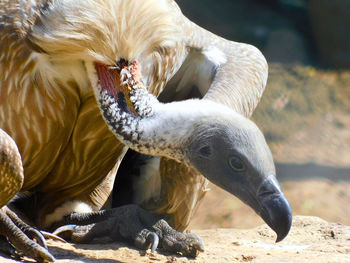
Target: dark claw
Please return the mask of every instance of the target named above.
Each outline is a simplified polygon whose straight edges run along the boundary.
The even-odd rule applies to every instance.
[[[37,230],[33,228],[31,228],[23,232],[27,234],[28,238],[29,237],[32,239],[34,239],[46,249],[48,249],[47,243],[45,238],[40,231]]]
[[[162,237],[161,242],[163,249],[169,252],[173,252],[178,253],[184,256],[194,257],[198,256],[199,252],[204,251],[204,245],[202,239],[197,235],[193,233],[185,233],[179,232],[169,226],[165,220],[159,220],[153,227],[158,234],[158,235]]]
[[[204,244],[202,240],[197,234],[193,233],[185,233],[186,237],[186,240],[185,240],[183,249],[179,251],[183,256],[187,256],[195,258],[198,256],[199,252],[203,252],[204,250]]]
[[[189,236],[195,241],[193,245],[195,249],[201,252],[204,252],[205,248],[203,240],[200,237],[200,236],[194,233],[188,233]]]
[[[45,238],[46,239],[50,239],[63,242],[63,243],[67,243],[67,241],[60,237],[51,233],[44,231],[40,231]]]
[[[20,252],[16,252],[18,255],[23,256],[25,255],[34,259],[38,262],[54,262],[55,260],[55,258],[51,255],[49,251],[36,243],[29,239],[28,243],[24,244],[27,246],[23,248],[22,247],[14,246],[15,249],[19,251]]]
[[[9,255],[13,255],[16,259],[18,254],[20,256],[24,255],[32,258],[40,262],[51,262],[55,261],[55,259],[46,248],[42,247],[46,245],[46,242],[41,233],[25,223],[14,213],[6,207],[0,209],[0,228],[1,232],[0,234],[8,240],[15,251],[13,254],[12,249],[7,249]],[[31,237],[43,245],[43,246],[33,241]]]
[[[52,234],[56,236],[57,236],[62,233],[68,231],[72,233],[74,232],[77,227],[76,225],[66,225],[62,226],[56,229]]]
[[[56,259],[48,252],[49,251],[39,246],[38,251],[38,253],[35,258],[38,262],[54,262]]]
[[[5,210],[7,215],[19,229],[21,229],[26,236],[33,240],[35,239],[40,245],[46,249],[48,249],[48,247],[46,241],[44,237],[40,232],[40,231],[32,227],[20,219],[14,212],[9,209]]]
[[[64,239],[66,239],[71,241],[75,243],[88,243],[94,239],[94,237],[104,236],[99,234],[95,235],[96,230],[93,229],[94,226],[98,226],[98,224],[93,224],[80,226],[80,225],[71,224],[69,225],[65,225],[58,228],[51,234],[55,236],[58,235]]]
[[[148,233],[146,239],[148,244],[149,243],[151,246],[151,250],[152,252],[156,250],[158,246],[159,242],[159,238],[157,234],[153,232],[150,232]]]
[[[147,229],[142,229],[137,235],[135,238],[135,246],[141,249],[146,250],[150,248],[152,250],[150,251],[154,251],[158,248],[159,242],[159,236],[155,233]]]

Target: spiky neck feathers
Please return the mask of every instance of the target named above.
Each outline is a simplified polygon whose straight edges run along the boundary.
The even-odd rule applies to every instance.
[[[120,60],[115,67],[111,68],[105,65],[96,62],[94,66],[97,77],[95,82],[97,89],[95,88],[97,99],[103,116],[110,129],[113,131],[118,138],[131,148],[143,153],[150,154],[160,154],[163,150],[159,149],[163,147],[159,144],[160,136],[156,131],[153,121],[159,114],[156,110],[160,104],[157,99],[146,90],[140,78],[139,70],[137,62],[128,62],[124,60]],[[145,125],[146,121],[154,125]],[[153,133],[153,136],[149,136],[149,133]],[[171,148],[168,144],[165,148]]]
[[[137,62],[128,63],[127,61],[121,60],[115,67],[111,68],[99,63],[95,63],[97,82],[96,96],[104,118],[111,129],[117,136],[120,139],[133,149],[137,145],[138,145],[143,132],[140,128],[140,121],[153,115],[153,105],[158,103],[157,99],[146,91],[137,72],[138,64]]]

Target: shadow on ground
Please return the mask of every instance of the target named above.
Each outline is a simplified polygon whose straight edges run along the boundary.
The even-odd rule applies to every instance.
[[[279,182],[288,181],[300,181],[310,179],[325,179],[334,182],[350,181],[350,167],[340,167],[342,168],[329,166],[313,163],[300,164],[294,163],[276,163],[276,168]]]

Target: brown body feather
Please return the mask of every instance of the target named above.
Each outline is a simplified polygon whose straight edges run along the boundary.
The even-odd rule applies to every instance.
[[[102,195],[98,197],[91,195],[113,167],[119,155],[123,154],[123,147],[109,130],[102,118],[94,97],[92,89],[88,91],[82,89],[80,80],[76,80],[73,74],[69,75],[69,71],[74,72],[80,71],[85,74],[82,62],[65,63],[53,65],[51,69],[43,70],[40,66],[41,61],[40,55],[33,53],[20,35],[14,33],[13,21],[2,21],[0,39],[1,43],[0,50],[1,57],[0,66],[0,74],[2,78],[0,88],[0,127],[12,137],[16,143],[22,156],[25,177],[22,190],[34,190],[44,193],[43,199],[46,201],[38,207],[37,215],[48,214],[65,201],[74,199],[86,201],[96,209],[100,208],[109,195]],[[65,79],[59,78],[63,71],[69,76]],[[50,70],[58,69],[62,72],[54,73],[50,76]],[[6,6],[0,6],[1,9],[8,13]]]

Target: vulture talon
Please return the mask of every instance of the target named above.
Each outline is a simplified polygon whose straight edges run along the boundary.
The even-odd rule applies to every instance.
[[[13,212],[6,207],[0,209],[0,235],[6,237],[13,249],[6,245],[2,245],[4,252],[12,256],[15,258],[21,257],[22,255],[30,257],[40,262],[53,262],[55,259],[50,253],[47,248],[40,245],[41,242],[45,247],[46,242],[41,233],[35,229],[30,227],[13,214]],[[31,239],[32,237],[39,242],[39,244],[35,242]]]
[[[187,233],[179,232],[169,226],[165,220],[159,220],[153,227],[156,231],[161,233],[162,239],[162,244],[163,249],[169,252],[173,252],[178,253],[184,256],[193,257],[193,258],[197,257],[199,253],[204,251],[204,244],[201,238],[197,234],[191,233]]]
[[[200,236],[198,234],[194,233],[188,233],[188,236],[191,237],[192,237],[192,239],[196,241],[194,245],[198,251],[203,252],[204,252],[205,248],[204,243]]]
[[[33,227],[32,227],[26,223],[21,219],[11,210],[7,208],[6,207],[5,211],[8,217],[12,220],[15,225],[23,231],[23,233],[27,235],[30,239],[35,240],[43,247],[46,249],[48,249],[47,243],[45,238],[41,232]]]
[[[67,241],[60,237],[51,233],[44,231],[40,231],[42,234],[46,239],[50,239],[58,241],[65,243],[67,243]]]
[[[152,252],[154,252],[157,248],[159,244],[159,238],[157,234],[152,232],[150,232],[147,236],[147,238],[146,238],[148,242],[149,242],[151,246],[150,247]]]
[[[159,237],[156,233],[152,232],[147,229],[142,229],[136,237],[135,240],[135,246],[139,248],[144,250],[151,249],[152,252],[156,250],[158,248],[159,242]]]
[[[69,225],[65,225],[58,228],[52,233],[55,236],[57,236],[62,233],[68,231],[72,233],[74,232],[77,227],[76,225],[71,224]]]
[[[68,231],[72,233],[72,241],[79,243],[86,243],[91,241],[95,238],[108,236],[113,240],[118,240],[122,239],[132,241],[137,248],[144,250],[150,249],[154,251],[159,247],[168,252],[178,253],[184,256],[195,257],[204,250],[204,245],[202,240],[197,234],[191,233],[185,233],[177,231],[170,226],[166,221],[136,205],[126,205],[117,208],[88,213],[73,213],[65,218],[65,222],[72,225],[66,225],[57,229],[52,233],[56,235]]]
[[[48,246],[45,238],[43,234],[39,231],[33,228],[29,228],[24,231],[25,234],[33,240],[35,239],[40,245],[46,249],[48,249]]]
[[[58,228],[51,234],[56,235],[60,235],[63,237],[63,241],[64,239],[68,239],[71,241],[75,243],[87,243],[91,241],[95,236],[93,236],[90,232],[90,231],[94,226],[96,224],[84,225],[79,225],[72,224],[68,225],[65,225]]]

